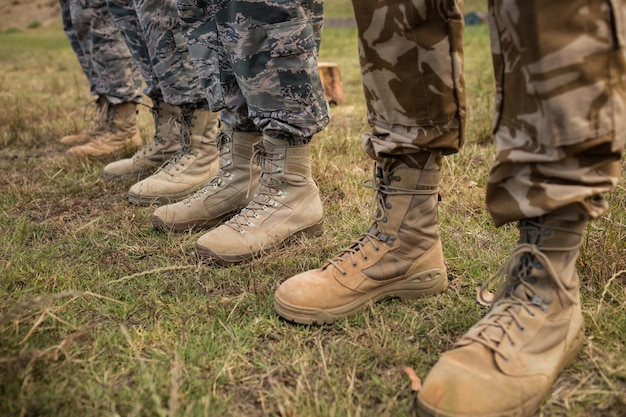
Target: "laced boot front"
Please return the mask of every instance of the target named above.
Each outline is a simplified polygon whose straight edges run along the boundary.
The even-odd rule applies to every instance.
[[[519,222],[520,241],[501,270],[506,276],[504,288],[497,297],[488,314],[469,330],[453,348],[442,356],[427,377],[418,396],[418,410],[421,416],[533,416],[561,370],[574,360],[583,343],[583,318],[581,312],[576,265],[581,238],[586,221],[554,216],[527,220]]]
[[[142,147],[130,158],[123,159],[110,163],[104,167],[103,173],[103,177],[108,180],[114,180],[126,178],[131,178],[138,181],[155,172],[162,164],[168,160],[177,152],[180,147],[180,130],[178,125],[173,122],[181,116],[181,107],[170,105],[164,102],[160,96],[153,99],[153,107],[150,109],[154,119],[155,129],[155,134],[153,139]]]
[[[414,298],[439,293],[448,286],[441,242],[437,227],[438,188],[440,174],[438,165],[435,161],[439,155],[431,155],[425,169],[411,168],[403,165],[387,170],[375,165],[373,217],[374,222],[369,230],[321,268],[308,271],[290,278],[281,284],[275,294],[274,309],[281,317],[295,322],[309,324],[331,323],[338,319],[350,316],[364,309],[368,304],[387,297]]]
[[[118,104],[109,104],[107,110],[106,125],[104,126],[105,132],[98,135],[89,142],[83,145],[75,146],[68,150],[68,154],[79,157],[105,158],[112,157],[118,157],[134,153],[138,147],[142,146],[142,141],[136,121],[137,119],[137,104],[133,102],[126,102]]]
[[[321,233],[323,226],[323,210],[318,188],[311,176],[311,144],[288,146],[285,141],[264,137],[262,143],[256,145],[253,158],[261,167],[261,172],[258,189],[247,206],[225,223],[203,235],[196,243],[196,250],[201,257],[209,258],[219,263],[240,262],[262,254],[275,248],[291,236],[298,234],[312,235]]]
[[[95,106],[90,118],[90,125],[85,129],[77,134],[64,136],[60,139],[60,143],[71,146],[81,145],[86,143],[105,133],[107,114],[109,102],[104,95],[100,95],[93,103]]]
[[[217,174],[210,179],[209,183],[198,191],[194,195],[176,203],[159,207],[152,216],[152,222],[156,229],[178,231],[195,230],[213,227],[222,221],[230,217],[247,205],[258,188],[260,168],[256,163],[251,163],[253,148],[262,138],[261,134],[239,131],[235,131],[225,125],[217,140],[220,153],[219,164],[220,168]]]
[[[195,106],[183,106],[178,122],[181,140],[179,149],[169,161],[159,168],[157,172],[133,185],[129,190],[128,197],[131,203],[141,205],[159,204],[160,205],[178,201],[194,192],[206,184],[218,169],[218,154],[216,139],[219,122],[219,114],[208,110],[196,108]]]

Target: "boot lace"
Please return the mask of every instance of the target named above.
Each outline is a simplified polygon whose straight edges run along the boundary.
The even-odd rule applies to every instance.
[[[135,153],[134,158],[136,159],[140,159],[140,155],[148,155],[153,153],[154,147],[155,145],[159,145],[163,146],[166,142],[161,136],[160,132],[161,124],[163,116],[161,107],[158,105],[152,107],[142,104],[148,108],[152,115],[155,123],[155,134],[153,140],[145,144]],[[164,123],[166,123],[174,128],[179,128],[179,122],[173,117],[172,117]]]
[[[181,146],[177,152],[158,169],[172,176],[173,176],[183,168],[186,162],[191,156],[195,156],[195,152],[191,149],[191,126],[193,117],[193,113],[189,111],[182,111],[181,115],[171,121],[174,130],[179,130],[181,137]]]
[[[479,343],[500,356],[506,361],[510,360],[500,347],[506,339],[514,346],[514,340],[512,333],[516,327],[519,332],[524,332],[525,328],[520,318],[520,313],[524,312],[533,317],[538,309],[546,313],[553,300],[539,296],[533,287],[536,280],[533,276],[533,270],[545,269],[551,283],[555,284],[558,290],[558,294],[564,294],[571,304],[576,304],[577,300],[569,293],[560,279],[549,258],[536,244],[520,243],[513,251],[505,263],[500,267],[496,273],[481,285],[478,294],[479,300],[486,304],[491,303],[483,297],[488,286],[495,280],[505,278],[504,288],[493,304],[490,313],[476,325],[477,332],[465,335],[459,343],[469,340]],[[542,232],[536,228],[534,232]]]
[[[101,126],[106,122],[109,104],[108,100],[103,97],[99,97],[94,100],[87,103],[84,108],[83,115],[83,120],[88,120],[92,122],[92,126],[90,128],[96,127],[97,128]],[[93,107],[88,117],[87,114],[88,110],[91,107]]]
[[[280,205],[279,200],[285,198],[286,194],[279,188],[284,182],[281,175],[283,171],[281,166],[273,161],[284,160],[285,156],[283,152],[270,152],[265,149],[262,143],[256,143],[253,148],[253,154],[249,164],[251,174],[255,164],[263,166],[261,175],[259,179],[259,187],[249,204],[225,224],[240,233],[245,233],[245,227],[254,227],[255,221],[261,218],[261,213],[269,213],[270,209],[277,209]],[[251,182],[248,186],[247,196],[251,188]]]
[[[380,231],[379,223],[387,223],[387,211],[393,207],[387,200],[388,195],[430,195],[438,193],[438,187],[424,187],[421,189],[405,189],[397,187],[392,187],[388,185],[392,179],[400,181],[400,178],[392,175],[394,174],[384,172],[381,167],[375,166],[373,178],[365,181],[364,186],[374,190],[373,202],[371,213],[375,223],[358,239],[354,241],[326,264],[324,268],[331,266],[335,267],[339,271],[342,276],[346,276],[347,272],[340,265],[348,258],[353,267],[357,267],[357,254],[364,261],[368,261],[369,258],[364,248],[370,242],[375,253],[381,252],[382,243],[392,246],[397,237]]]
[[[228,135],[221,131],[216,138],[217,147],[220,151],[219,165],[219,169],[216,175],[211,178],[208,183],[190,197],[187,198],[182,202],[189,207],[195,200],[204,199],[210,194],[214,193],[225,185],[224,178],[230,177],[230,172],[226,169],[233,164],[232,158],[229,158],[232,152],[232,140]]]

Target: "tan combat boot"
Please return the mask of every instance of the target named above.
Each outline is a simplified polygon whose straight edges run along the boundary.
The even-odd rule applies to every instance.
[[[251,164],[253,146],[261,140],[261,135],[247,132],[235,131],[228,127],[224,126],[217,139],[220,155],[219,164],[220,168],[217,174],[211,178],[208,184],[198,191],[194,195],[176,203],[159,207],[152,216],[152,222],[155,228],[180,232],[186,230],[209,228],[230,217],[247,205],[258,188],[260,168],[257,164]]]
[[[131,187],[128,194],[129,201],[134,204],[141,205],[157,204],[162,205],[177,201],[193,193],[206,184],[217,171],[219,153],[217,149],[216,138],[219,128],[219,114],[208,110],[183,106],[180,119],[181,145],[176,154],[154,174],[138,182]]]
[[[290,146],[285,141],[264,136],[263,141],[255,147],[255,157],[261,165],[261,173],[258,190],[248,205],[228,221],[200,237],[196,244],[196,250],[201,257],[210,258],[218,263],[239,262],[258,256],[277,247],[290,236],[297,234],[317,234],[322,232],[324,215],[318,188],[311,176],[311,144]]]
[[[487,315],[469,330],[453,348],[442,356],[426,378],[418,397],[418,410],[421,416],[521,416],[534,416],[560,371],[574,360],[583,343],[583,318],[581,312],[576,265],[581,238],[586,221],[575,215],[568,218],[551,216],[520,221],[520,241],[503,267],[506,279],[503,291],[496,299]]]
[[[64,136],[60,139],[60,143],[71,146],[80,145],[86,143],[100,135],[102,135],[105,131],[109,102],[104,95],[100,95],[93,103],[95,103],[95,108],[91,117],[91,124],[84,130],[77,134]]]
[[[86,144],[73,147],[68,150],[68,154],[79,157],[91,157],[95,158],[112,157],[117,157],[133,153],[142,143],[139,131],[136,123],[137,115],[137,104],[133,102],[127,102],[118,104],[109,104],[108,109],[105,133],[94,138]]]
[[[374,223],[366,233],[322,267],[299,274],[283,282],[275,293],[274,309],[283,318],[300,323],[309,324],[331,323],[338,319],[350,316],[362,310],[369,304],[387,297],[414,298],[435,294],[444,290],[448,285],[440,237],[437,228],[438,186],[440,177],[439,164],[440,154],[430,154],[424,169],[410,168],[403,164],[385,169],[379,166],[375,167]]]
[[[180,130],[174,121],[180,117],[181,111],[181,107],[167,104],[160,98],[154,98],[153,103],[152,112],[155,124],[155,135],[153,139],[142,147],[132,157],[113,162],[105,166],[103,172],[103,177],[108,180],[114,180],[126,178],[132,178],[138,181],[154,173],[165,162],[169,160],[180,148]]]

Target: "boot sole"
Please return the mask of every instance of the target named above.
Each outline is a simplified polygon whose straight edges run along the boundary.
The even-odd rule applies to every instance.
[[[260,257],[274,250],[283,246],[290,239],[301,236],[312,236],[310,237],[321,236],[323,233],[323,227],[324,219],[322,218],[318,223],[301,230],[295,232],[274,245],[270,247],[266,247],[257,252],[233,255],[223,254],[217,254],[207,248],[196,243],[196,251],[200,257],[214,262],[221,266],[225,266],[231,264],[244,262],[257,257]]]
[[[189,231],[196,231],[209,229],[214,227],[223,221],[233,216],[233,215],[239,211],[237,210],[225,214],[217,218],[209,219],[198,219],[168,224],[160,218],[153,215],[151,219],[154,228],[163,231],[175,232],[177,233]]]
[[[114,174],[103,171],[103,179],[106,181],[114,181],[129,180],[131,179],[138,182],[139,181],[146,178],[151,175],[154,171],[142,171],[137,173],[129,174],[121,174],[123,175]]]
[[[420,298],[437,294],[442,292],[449,286],[445,269],[436,268],[419,273],[401,281],[395,282],[364,295],[346,305],[329,309],[308,309],[291,305],[276,297],[274,299],[274,310],[282,317],[293,322],[312,325],[331,324],[337,320],[349,317],[363,310],[368,306],[387,298],[398,298],[405,300]],[[433,283],[429,287],[428,283]]]
[[[183,199],[191,195],[201,188],[205,184],[200,184],[200,185],[193,187],[187,191],[173,194],[156,196],[144,196],[137,194],[128,192],[128,201],[133,204],[138,206],[163,205],[174,203]]]
[[[489,417],[531,417],[536,415],[537,411],[540,407],[543,400],[550,392],[553,384],[560,373],[574,362],[582,348],[584,343],[584,327],[581,326],[572,342],[572,346],[563,358],[559,365],[552,381],[547,385],[546,389],[529,399],[519,407],[514,409],[488,414]],[[418,399],[417,404],[418,415],[421,417],[473,417],[468,414],[446,413],[426,405]]]

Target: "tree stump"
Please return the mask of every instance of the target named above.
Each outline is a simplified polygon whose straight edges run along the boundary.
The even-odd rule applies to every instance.
[[[330,105],[342,105],[345,101],[345,97],[343,84],[338,66],[336,63],[326,62],[318,62],[318,69],[324,90],[324,94],[326,99]]]

